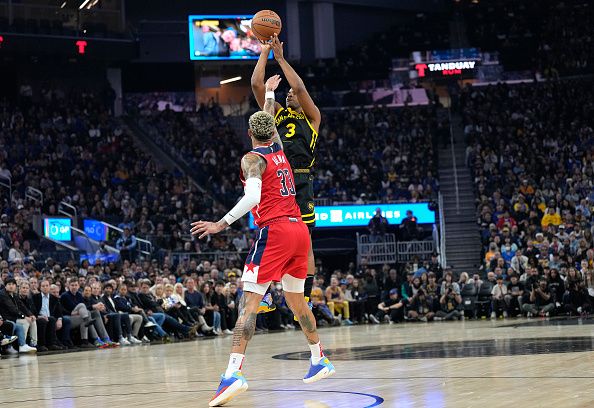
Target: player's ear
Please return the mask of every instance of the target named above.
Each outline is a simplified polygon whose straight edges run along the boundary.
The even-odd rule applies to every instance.
[[[251,137],[253,137],[253,134],[252,130],[248,128],[248,135]]]

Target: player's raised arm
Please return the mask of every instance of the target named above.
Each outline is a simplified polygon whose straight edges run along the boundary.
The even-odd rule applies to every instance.
[[[265,97],[265,101],[264,106],[262,110],[268,113],[274,117],[277,110],[276,105],[278,105],[275,100],[274,93],[280,83],[283,79],[278,75],[274,75],[267,80],[265,86],[266,90]],[[279,134],[275,128],[274,136],[272,137],[272,141],[280,145],[281,149],[283,149],[283,144]]]
[[[265,70],[267,62],[268,57],[271,50],[271,47],[269,43],[262,43],[262,51],[253,72],[251,79],[251,85],[254,96],[255,97],[259,107],[262,109],[264,108],[265,98],[265,85],[264,81],[265,75]],[[275,102],[275,113],[272,113],[273,117],[281,106]]]
[[[266,168],[266,164],[265,160],[255,154],[249,153],[242,158],[241,167],[246,178],[244,191],[244,195],[241,199],[222,219],[215,223],[204,221],[193,222],[191,230],[192,235],[199,235],[200,239],[208,235],[218,233],[249,212],[252,208],[260,203],[262,186],[262,174]]]
[[[275,34],[271,41],[271,47],[274,53],[274,56],[286,77],[289,84],[297,96],[302,109],[316,131],[318,131],[321,120],[321,114],[307,90],[303,81],[296,72],[284,58],[283,51],[283,43],[279,40],[277,35]]]

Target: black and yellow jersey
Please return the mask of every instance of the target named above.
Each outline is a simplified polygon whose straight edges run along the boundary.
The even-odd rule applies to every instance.
[[[293,169],[308,169],[312,167],[315,161],[315,150],[318,134],[313,127],[304,113],[295,111],[290,108],[280,108],[275,115],[275,120],[277,129],[283,143],[283,149]]]

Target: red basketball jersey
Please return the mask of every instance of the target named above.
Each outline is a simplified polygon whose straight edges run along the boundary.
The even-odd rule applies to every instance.
[[[293,178],[293,174],[289,162],[279,144],[272,143],[268,146],[263,146],[252,149],[250,153],[256,154],[261,157],[266,161],[266,168],[262,176],[262,190],[260,204],[255,207],[251,211],[254,217],[255,224],[260,227],[268,221],[284,216],[301,218],[301,214],[295,198],[296,193]],[[242,170],[240,173],[240,177],[245,186],[245,178]]]

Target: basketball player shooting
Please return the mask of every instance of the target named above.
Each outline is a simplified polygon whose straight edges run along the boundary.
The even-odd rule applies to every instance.
[[[284,146],[284,151],[293,170],[296,193],[296,200],[301,212],[302,221],[311,229],[315,226],[315,219],[312,170],[315,160],[315,150],[321,118],[320,112],[308,92],[303,81],[296,72],[284,58],[283,51],[283,45],[276,34],[267,42],[262,44],[262,50],[251,79],[251,84],[254,95],[260,108],[264,110],[264,106],[267,100],[266,94],[267,90],[264,83],[266,63],[271,49],[274,53],[274,56],[291,88],[286,96],[286,108],[275,101],[273,105],[268,107],[268,112],[274,115],[277,129]],[[311,293],[315,269],[313,249],[310,244],[308,255],[307,274],[304,290],[304,295],[308,303]],[[264,299],[259,312],[267,312],[275,309],[271,298],[268,294]],[[296,314],[294,320],[299,320]],[[311,243],[311,234],[309,239]]]
[[[247,256],[242,277],[244,293],[240,300],[239,315],[233,334],[232,348],[227,370],[223,375],[219,387],[208,405],[212,407],[223,405],[249,387],[241,371],[247,345],[254,334],[260,301],[273,280],[282,283],[287,304],[298,319],[311,351],[310,369],[303,379],[304,383],[311,383],[333,375],[336,369],[323,353],[316,327],[316,321],[304,298],[304,289],[310,245],[308,228],[301,219],[299,208],[295,199],[296,194],[292,171],[283,149],[283,144],[276,130],[273,115],[259,110],[250,117],[248,133],[251,138],[253,149],[242,158],[240,176],[244,186],[244,197],[218,222],[197,221],[192,223],[191,233],[201,238],[220,232],[251,210],[259,230],[257,239]],[[280,77],[276,76],[267,80],[267,85],[272,91],[279,85]],[[267,108],[275,105],[270,91],[266,101]]]

